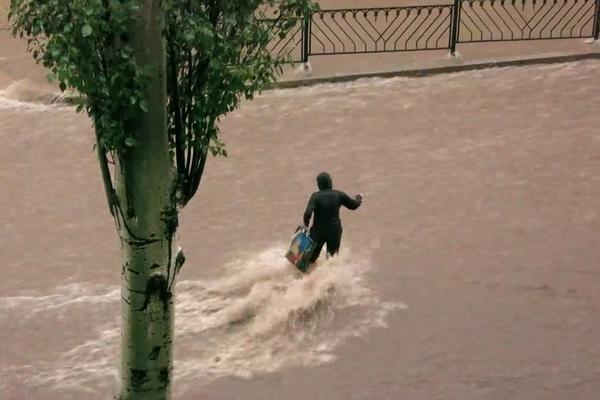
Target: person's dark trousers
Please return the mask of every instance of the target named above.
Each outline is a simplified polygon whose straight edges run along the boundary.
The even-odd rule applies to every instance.
[[[312,253],[310,262],[313,263],[318,259],[325,243],[327,246],[327,251],[328,255],[332,256],[338,253],[340,247],[342,234],[343,230],[341,224],[330,224],[332,225],[321,226],[317,227],[313,226],[310,231],[310,235],[316,246]]]

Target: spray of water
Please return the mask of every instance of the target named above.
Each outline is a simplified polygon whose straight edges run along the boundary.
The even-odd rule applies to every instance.
[[[230,376],[249,378],[258,373],[268,373],[292,366],[311,366],[335,360],[335,348],[350,337],[366,334],[370,329],[386,327],[386,316],[392,311],[406,308],[403,304],[382,302],[366,280],[371,268],[368,255],[353,255],[348,249],[340,256],[321,262],[309,276],[301,276],[282,256],[283,242],[264,251],[242,257],[224,266],[219,277],[203,281],[184,280],[177,284],[175,377],[177,390],[183,392],[192,385],[196,386],[219,377]],[[116,314],[113,321],[98,327],[91,337],[65,353],[55,362],[36,365],[8,366],[0,375],[15,381],[27,381],[29,385],[52,387],[56,390],[105,391],[116,386],[119,339],[119,320]],[[31,316],[43,312],[67,314],[102,309],[97,307],[74,307],[83,304],[114,306],[119,301],[118,288],[95,285],[75,284],[58,288],[52,294],[40,295],[30,294],[0,299],[0,311],[15,311]],[[339,319],[345,314],[353,317]]]

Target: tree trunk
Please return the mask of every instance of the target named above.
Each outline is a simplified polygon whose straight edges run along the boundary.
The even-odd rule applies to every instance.
[[[119,400],[165,400],[170,398],[172,368],[172,344],[174,328],[174,300],[171,285],[175,268],[172,262],[173,239],[177,225],[177,212],[174,195],[174,167],[170,157],[167,130],[164,18],[160,0],[139,0],[141,8],[128,40],[135,50],[138,64],[147,67],[149,78],[146,94],[147,112],[139,111],[128,123],[137,145],[119,157],[116,163],[115,184],[119,205],[118,227],[121,238],[124,262],[122,270],[122,288],[121,381]]]

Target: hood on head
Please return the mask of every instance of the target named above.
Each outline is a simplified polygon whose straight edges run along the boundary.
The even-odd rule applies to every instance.
[[[322,190],[332,189],[332,180],[329,174],[325,172],[323,172],[318,175],[316,180],[317,180],[318,187],[321,191]]]

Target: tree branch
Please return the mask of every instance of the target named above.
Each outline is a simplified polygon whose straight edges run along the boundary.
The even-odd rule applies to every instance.
[[[118,217],[115,212],[115,209],[117,204],[116,197],[116,193],[113,185],[109,166],[106,154],[106,150],[101,142],[101,135],[98,127],[95,128],[96,140],[96,144],[99,163],[108,206],[110,212],[115,218],[119,218]]]
[[[207,144],[202,148],[201,155],[199,162],[196,168],[195,168],[191,177],[191,181],[187,191],[183,205],[185,206],[195,195],[199,187],[204,170],[208,156],[209,145]]]
[[[188,50],[187,57],[188,69],[187,73],[188,75],[187,90],[188,100],[186,103],[186,114],[187,130],[187,134],[189,138],[187,152],[186,162],[185,169],[186,173],[185,180],[189,179],[190,169],[192,157],[193,144],[193,134],[192,127],[193,129],[192,111],[193,103],[192,105],[193,93],[192,94],[193,82],[194,71],[193,62],[193,57],[191,51],[192,50]]]
[[[173,103],[174,115],[175,144],[177,169],[179,176],[186,176],[185,161],[185,139],[184,128],[181,111],[180,98],[178,88],[178,64],[176,59],[174,46],[172,44],[169,48],[170,57],[169,58],[169,63],[171,86],[171,99]]]

